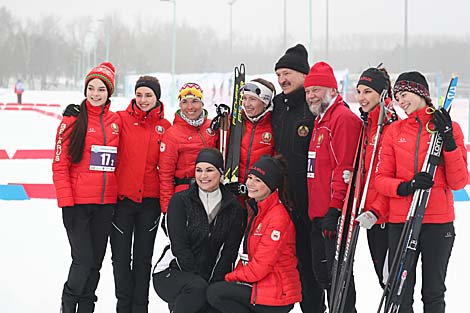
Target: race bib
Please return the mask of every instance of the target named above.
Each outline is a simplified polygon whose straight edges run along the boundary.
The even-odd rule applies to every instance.
[[[316,151],[309,151],[308,153],[308,157],[307,174],[307,178],[314,178],[315,167],[316,155]]]
[[[115,167],[117,156],[117,147],[109,146],[92,145],[91,147],[90,170],[98,171],[115,172]]]

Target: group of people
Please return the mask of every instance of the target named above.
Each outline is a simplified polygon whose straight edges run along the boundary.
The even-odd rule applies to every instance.
[[[467,163],[462,131],[445,110],[433,106],[425,77],[417,71],[402,73],[393,86],[385,68],[368,68],[360,76],[356,88],[360,112],[352,112],[340,94],[332,67],[321,61],[309,67],[306,47],[299,44],[288,49],[274,66],[282,92],[277,95],[273,83],[260,78],[249,81],[242,89],[243,123],[238,182],[224,184],[224,156],[217,148],[222,137],[213,129],[204,104],[204,90],[196,83],[185,83],[178,92],[179,107],[172,124],[165,118],[158,79],[151,76],[141,76],[135,84],[135,96],[125,111],[112,112],[110,98],[114,90],[115,67],[107,61],[92,69],[85,78],[85,98],[80,105],[68,105],[57,131],[53,164],[53,178],[71,250],[72,262],[62,295],[61,312],[93,312],[100,271],[109,236],[110,240],[118,313],[148,312],[149,285],[152,276],[155,291],[173,313],[289,312],[298,301],[303,312],[325,312],[329,300],[338,223],[343,207],[361,131],[365,156],[364,174],[371,172],[365,210],[357,219],[359,225],[366,228],[370,252],[380,285],[384,286],[413,195],[414,190],[432,188],[430,200],[424,217],[416,259],[421,253],[423,268],[422,298],[425,313],[444,312],[445,275],[455,236],[452,190],[463,188],[467,181]],[[394,97],[409,117],[401,120],[388,119],[378,143],[379,158],[372,159],[373,139],[377,134],[381,97],[384,93],[387,107]],[[435,177],[421,171],[432,131],[440,132],[445,144]],[[405,284],[405,297],[399,312],[412,312],[415,275],[413,270]],[[151,271],[157,229],[161,226],[168,242]],[[355,312],[356,293],[353,276],[347,292],[344,312]]]

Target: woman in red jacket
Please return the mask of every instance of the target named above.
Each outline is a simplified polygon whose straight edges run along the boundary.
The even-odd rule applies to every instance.
[[[99,272],[105,253],[117,196],[117,184],[114,171],[118,152],[120,129],[120,121],[118,115],[108,110],[111,104],[109,98],[114,90],[115,69],[111,63],[105,62],[92,69],[85,78],[85,98],[80,105],[78,116],[64,116],[58,128],[55,145],[55,154],[52,165],[53,177],[58,202],[58,206],[62,208],[63,221],[71,248],[72,262],[62,295],[61,313],[79,312],[93,313],[96,300],[95,292],[99,279]]]
[[[243,86],[243,97],[242,95],[244,133],[242,139],[240,149],[240,156],[238,182],[226,184],[226,187],[236,195],[245,196],[247,190],[245,184],[249,170],[255,161],[259,159],[261,155],[274,155],[274,142],[272,133],[271,118],[273,106],[272,101],[275,94],[275,86],[270,82],[261,78],[257,78],[249,82]]]
[[[364,176],[362,180],[363,184],[370,171],[371,171],[364,211],[357,219],[362,227],[367,228],[367,235],[369,250],[380,285],[383,288],[385,284],[383,273],[388,249],[388,234],[387,229],[388,215],[381,216],[380,213],[387,204],[387,199],[382,195],[378,194],[375,188],[375,171],[377,163],[377,155],[381,145],[384,133],[390,124],[398,118],[391,104],[392,96],[391,85],[389,76],[387,72],[384,68],[368,68],[361,75],[358,81],[356,89],[357,93],[356,98],[360,106],[360,110],[361,116],[365,125],[365,139],[363,143],[365,151]],[[374,141],[377,134],[380,110],[381,92],[386,92],[384,125],[377,147],[375,158],[371,164],[372,155],[374,148]]]
[[[389,260],[389,267],[391,265],[415,190],[431,188],[429,200],[425,212],[413,266],[416,266],[417,258],[421,253],[422,271],[422,298],[425,313],[445,312],[444,293],[446,289],[445,282],[447,267],[455,237],[453,222],[455,217],[452,190],[462,189],[466,184],[468,174],[464,136],[458,123],[452,121],[446,109],[434,110],[425,77],[420,72],[407,72],[401,74],[395,83],[393,92],[400,106],[408,115],[406,119],[393,123],[385,133],[380,154],[376,178],[376,190],[389,198],[389,246],[391,253]],[[434,177],[427,173],[421,171],[430,141],[430,134],[427,130],[434,127],[441,134],[443,141],[443,154]],[[415,270],[411,270],[406,278],[400,312],[412,312],[413,292],[416,279]]]
[[[216,147],[218,142],[218,132],[214,132],[210,127],[211,121],[208,117],[207,111],[203,109],[204,102],[203,91],[199,85],[194,83],[186,83],[180,89],[178,96],[180,109],[175,114],[173,125],[164,133],[160,147],[159,174],[160,172],[160,199],[161,209],[164,214],[167,212],[168,204],[173,193],[188,189],[191,182],[194,181],[195,161],[199,151],[203,148],[208,147]]]
[[[135,97],[130,103],[126,110],[117,112],[121,119],[122,127],[120,139],[120,146],[119,165],[116,171],[118,186],[118,199],[113,220],[113,229],[111,236],[112,259],[115,285],[115,293],[118,301],[116,308],[118,313],[147,312],[150,274],[154,244],[160,216],[158,164],[160,151],[159,147],[163,134],[171,125],[164,117],[164,106],[160,101],[161,91],[158,79],[152,76],[141,76],[135,84]]]
[[[301,301],[301,288],[295,249],[295,229],[287,209],[290,202],[288,197],[286,164],[281,157],[262,156],[250,169],[247,180],[248,195],[251,199],[247,202],[252,211],[241,248],[240,259],[234,271],[225,275],[225,282],[215,283],[209,287],[207,292],[208,302],[215,308],[223,313],[264,312],[289,312],[293,307],[295,303]]]

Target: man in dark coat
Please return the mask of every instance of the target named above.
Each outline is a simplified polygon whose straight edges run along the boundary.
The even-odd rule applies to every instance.
[[[275,96],[273,100],[274,105],[272,119],[273,133],[276,153],[284,155],[288,162],[288,173],[291,196],[294,201],[293,216],[296,232],[297,257],[299,262],[298,267],[301,279],[303,300],[300,304],[303,313],[321,313],[325,312],[324,292],[318,283],[313,271],[310,240],[310,223],[307,212],[308,206],[306,177],[307,163],[307,154],[315,117],[310,111],[307,104],[303,85],[305,77],[309,72],[308,53],[303,45],[299,44],[288,49],[275,65],[275,71],[277,75],[279,84],[283,92]]]

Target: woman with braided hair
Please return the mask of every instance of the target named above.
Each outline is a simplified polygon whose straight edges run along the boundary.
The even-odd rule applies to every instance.
[[[101,265],[105,254],[118,192],[117,181],[115,173],[121,127],[119,116],[110,110],[111,102],[110,98],[114,90],[115,67],[110,63],[104,62],[92,69],[85,78],[85,98],[80,105],[76,115],[66,114],[63,118],[57,130],[55,146],[55,154],[52,166],[53,180],[57,196],[58,206],[62,208],[63,221],[71,249],[72,261],[62,294],[61,312],[66,313],[84,312],[82,313],[92,313],[97,299],[95,292],[99,282]],[[74,109],[73,105],[68,109]]]
[[[459,124],[451,120],[449,113],[444,109],[435,109],[432,103],[426,78],[419,72],[413,71],[400,74],[395,83],[393,93],[400,106],[408,116],[405,120],[394,122],[384,136],[379,158],[375,184],[377,191],[387,197],[389,247],[391,254],[389,258],[389,267],[391,267],[401,234],[405,224],[415,191],[419,189],[430,189],[429,200],[427,204],[411,269],[407,274],[402,293],[403,297],[399,313],[413,313],[413,296],[416,277],[417,258],[421,255],[422,271],[422,300],[424,304],[424,313],[445,313],[444,293],[446,289],[445,280],[448,264],[455,238],[454,221],[455,217],[453,191],[464,188],[467,183],[467,153],[464,143],[464,137]],[[442,154],[434,176],[421,170],[430,144],[431,129],[438,131],[442,138],[443,144]]]

